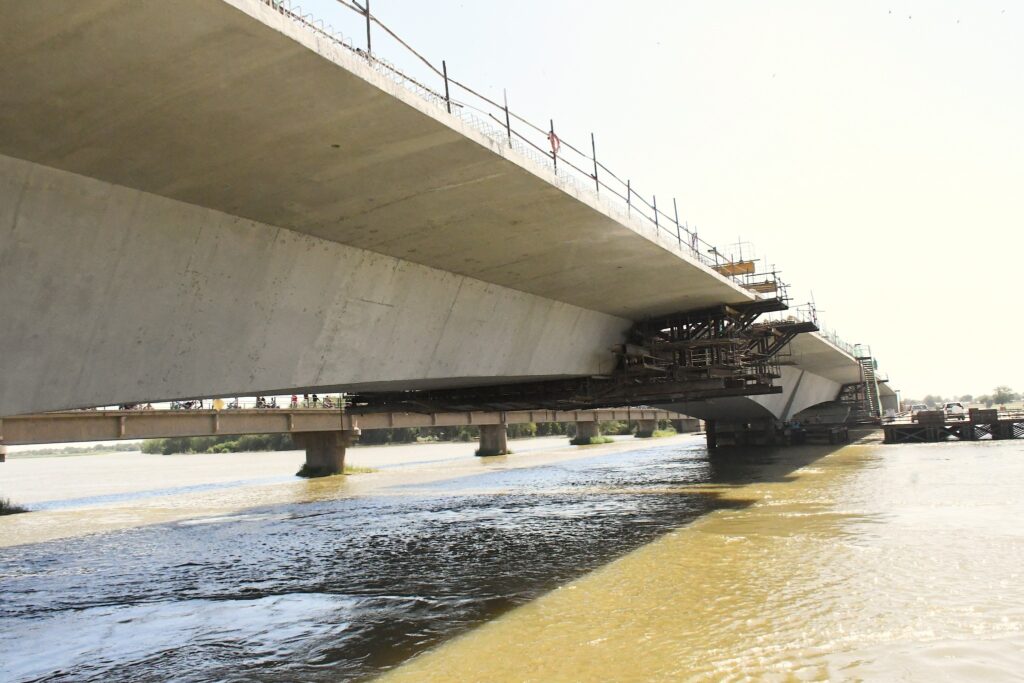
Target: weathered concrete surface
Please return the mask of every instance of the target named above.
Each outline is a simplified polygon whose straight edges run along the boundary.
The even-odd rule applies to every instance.
[[[433,267],[616,316],[632,317],[750,299],[750,294],[678,252],[675,238],[584,191],[413,94],[373,70],[364,59],[321,38],[255,0],[32,0],[0,0],[0,153]]]
[[[776,386],[782,386],[782,394],[714,399],[702,401],[670,404],[661,407],[703,419],[741,421],[759,420],[769,416],[782,421],[788,420],[807,408],[835,401],[838,397],[843,384],[856,383],[859,379],[856,368],[845,370],[836,367],[831,374],[835,379],[806,370],[802,367],[783,366],[781,378],[775,381]],[[888,386],[879,385],[883,411],[898,408],[898,397]]]
[[[350,431],[332,431],[330,432],[317,432],[297,433],[293,435],[293,439],[298,447],[305,450],[305,463],[303,469],[299,471],[302,476],[317,477],[344,473],[346,450],[358,435]]]
[[[574,445],[586,445],[590,443],[591,439],[601,436],[600,423],[596,421],[585,422],[581,421],[576,423],[576,429],[577,433],[575,438],[570,441]]]
[[[487,456],[504,455],[509,453],[507,441],[507,433],[506,424],[500,424],[480,425],[480,444],[476,454],[478,456]]]
[[[7,157],[0,157],[0,415],[190,396],[265,393],[287,388],[427,386],[592,374],[611,370],[610,349],[630,323],[626,320],[386,256]]]
[[[654,433],[657,429],[658,424],[657,420],[645,420],[637,420],[637,430],[635,434],[636,438],[649,438],[653,437]]]

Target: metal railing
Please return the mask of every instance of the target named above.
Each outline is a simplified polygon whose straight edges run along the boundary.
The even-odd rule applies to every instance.
[[[329,24],[304,11],[298,0],[259,0],[285,17],[365,60],[373,69],[432,105],[456,117],[491,139],[542,166],[550,165],[550,169],[560,181],[607,203],[605,207],[627,223],[635,215],[654,228],[655,235],[674,243],[678,250],[758,296],[768,292],[788,302],[788,287],[779,277],[774,266],[759,273],[752,270],[754,261],[749,248],[745,256],[740,242],[738,252],[722,251],[699,236],[696,229],[680,219],[676,198],[671,198],[671,214],[666,212],[667,202],[659,206],[657,196],[641,194],[628,176],[624,179],[597,158],[595,137],[591,133],[589,145],[574,145],[557,135],[553,119],[545,127],[532,122],[509,108],[507,98],[499,103],[451,76],[444,60],[439,67],[414,49],[370,11],[370,0],[334,0],[338,4],[363,18],[366,26],[366,50],[356,46],[353,41]],[[435,85],[429,85],[405,72],[372,50],[372,27],[375,23],[440,81]],[[820,334],[830,342],[853,356],[853,346],[840,339],[835,333],[822,327]],[[735,269],[735,264],[749,264],[751,269]],[[809,313],[817,324],[817,312]]]

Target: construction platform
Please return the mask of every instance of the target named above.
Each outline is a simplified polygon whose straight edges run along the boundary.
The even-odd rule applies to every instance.
[[[940,411],[921,411],[910,421],[896,421],[883,424],[884,443],[889,444],[912,443],[927,443],[953,441],[999,440],[1024,438],[1024,413],[1005,413],[995,410],[984,410],[972,409],[969,415],[962,419],[949,419]]]

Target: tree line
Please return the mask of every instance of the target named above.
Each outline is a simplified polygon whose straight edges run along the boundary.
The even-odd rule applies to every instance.
[[[965,404],[970,403],[980,403],[990,408],[994,405],[1003,405],[1021,400],[1021,394],[1005,384],[997,387],[989,394],[976,396],[968,394],[946,398],[940,395],[927,395],[922,399],[904,399],[905,404],[922,403],[932,407],[941,407],[944,403],[958,401]]]

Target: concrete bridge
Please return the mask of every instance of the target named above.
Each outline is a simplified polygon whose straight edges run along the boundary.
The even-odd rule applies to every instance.
[[[843,387],[864,382],[864,364],[850,349],[816,332],[815,321],[790,317],[773,281],[745,282],[735,274],[753,274],[743,262],[711,262],[695,238],[649,218],[627,189],[626,205],[575,181],[570,173],[520,145],[501,142],[432,94],[422,97],[374,61],[260,0],[0,0],[0,297],[0,415],[193,397],[338,391],[354,393],[366,411],[499,410],[661,404],[707,419],[788,419],[806,408],[838,398]]]

